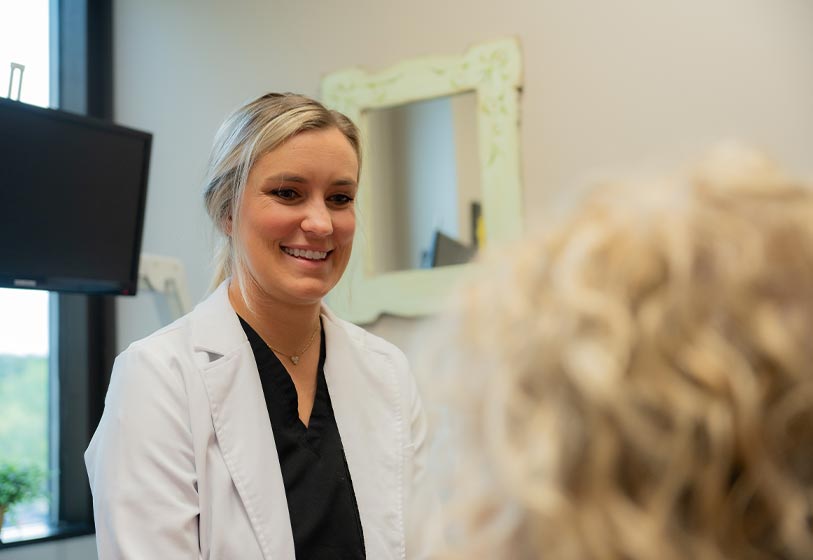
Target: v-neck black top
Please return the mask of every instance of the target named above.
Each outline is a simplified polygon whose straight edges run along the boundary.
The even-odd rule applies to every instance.
[[[250,325],[240,318],[241,324],[251,345],[257,365],[280,463],[297,558],[309,560],[349,560],[365,558],[363,534],[351,478],[347,465],[324,374],[325,348],[324,332],[320,338],[320,351],[315,398],[308,426],[303,425],[298,413],[298,398],[296,388],[288,372],[274,353]]]

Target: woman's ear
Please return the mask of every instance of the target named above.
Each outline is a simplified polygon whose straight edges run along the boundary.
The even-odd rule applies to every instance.
[[[223,230],[225,235],[231,237],[232,233],[232,226],[233,222],[232,217],[233,216],[229,215],[223,220]]]

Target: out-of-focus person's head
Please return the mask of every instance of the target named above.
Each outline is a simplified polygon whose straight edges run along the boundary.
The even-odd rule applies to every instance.
[[[717,149],[694,173],[672,179],[612,185],[596,191],[566,221],[485,261],[484,273],[464,290],[456,312],[448,319],[456,348],[447,373],[455,394],[448,417],[455,421],[452,441],[459,446],[445,526],[448,547],[436,558],[653,559],[813,558],[813,191],[784,177],[765,157],[739,147]]]

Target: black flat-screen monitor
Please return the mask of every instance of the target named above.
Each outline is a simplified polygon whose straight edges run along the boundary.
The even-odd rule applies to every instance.
[[[152,134],[112,124],[108,122],[51,109],[46,109],[0,98],[0,287],[27,288],[80,293],[134,295],[136,291]]]

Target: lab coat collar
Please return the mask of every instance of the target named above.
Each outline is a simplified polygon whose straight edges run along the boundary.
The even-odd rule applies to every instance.
[[[235,351],[242,350],[246,343],[247,339],[238,318],[228,298],[228,289],[229,279],[225,279],[211,295],[196,306],[193,312],[195,316],[191,326],[193,347],[196,352],[205,352],[208,356],[208,360],[212,362]],[[323,302],[320,309],[326,336],[347,336],[339,324],[339,319]]]
[[[249,343],[228,298],[226,281],[217,288],[214,293],[195,308],[192,335],[192,343],[202,365],[200,372],[209,397],[209,404],[214,428],[222,455],[249,518],[265,560],[294,558],[295,552],[283,482],[278,457],[254,356]]]
[[[228,291],[229,279],[222,282],[211,295],[196,306],[192,313],[194,319],[191,323],[192,343],[195,351],[207,353],[210,363],[241,348],[247,341],[236,313],[232,307],[228,297]]]

